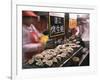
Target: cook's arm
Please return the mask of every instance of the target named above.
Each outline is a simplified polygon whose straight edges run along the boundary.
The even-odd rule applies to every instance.
[[[38,31],[34,26],[34,25],[31,24],[31,25],[33,29],[37,34],[40,38],[43,34]]]
[[[26,52],[31,52],[38,51],[38,48],[42,45],[39,43],[31,43],[27,44],[24,44],[23,47],[23,51]]]

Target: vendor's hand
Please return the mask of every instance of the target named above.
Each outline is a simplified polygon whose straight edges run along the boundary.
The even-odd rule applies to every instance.
[[[47,43],[48,39],[49,39],[47,35],[42,35],[39,40],[39,42],[43,44],[44,45]]]

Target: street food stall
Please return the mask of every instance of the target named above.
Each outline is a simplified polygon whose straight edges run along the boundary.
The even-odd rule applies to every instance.
[[[41,42],[45,42],[45,46],[44,50],[32,56],[32,58],[26,61],[26,62],[23,66],[23,68],[39,68],[56,67],[60,67],[77,66],[88,66],[89,64],[89,50],[85,47],[82,45],[84,44],[81,38],[74,33],[76,33],[75,30],[77,27],[78,22],[77,21],[77,14],[71,14],[71,15],[67,13],[66,14],[62,13],[57,13],[53,12],[47,13],[46,14],[46,15],[44,14],[41,12],[37,12],[40,16],[39,18],[40,22],[42,22],[40,21],[44,19],[40,19],[45,17],[44,16],[47,16],[47,15],[48,13],[48,16],[48,17],[46,17],[47,22],[49,22],[45,25],[49,25],[44,29],[48,29],[43,32],[44,34],[40,39]],[[83,64],[85,59],[87,59],[85,63],[86,64]],[[43,14],[42,15],[42,17],[41,17],[41,13]]]

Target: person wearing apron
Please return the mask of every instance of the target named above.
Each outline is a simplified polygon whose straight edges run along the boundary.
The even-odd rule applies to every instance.
[[[42,51],[43,51],[44,47],[42,43],[39,42],[39,37],[43,34],[39,33],[39,32],[32,23],[33,23],[34,16],[35,17],[37,17],[37,15],[31,11],[22,11],[22,64],[24,64],[27,60],[31,59],[33,55]]]

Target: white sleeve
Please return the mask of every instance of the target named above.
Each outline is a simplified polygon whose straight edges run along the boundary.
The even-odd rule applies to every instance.
[[[35,32],[36,32],[39,37],[42,35],[35,27],[32,23],[31,26]]]
[[[79,27],[76,28],[77,31],[75,35],[78,35],[79,33]]]
[[[23,47],[23,52],[30,52],[37,51],[39,46],[41,46],[41,44],[39,43],[31,43],[27,44],[24,44]]]

